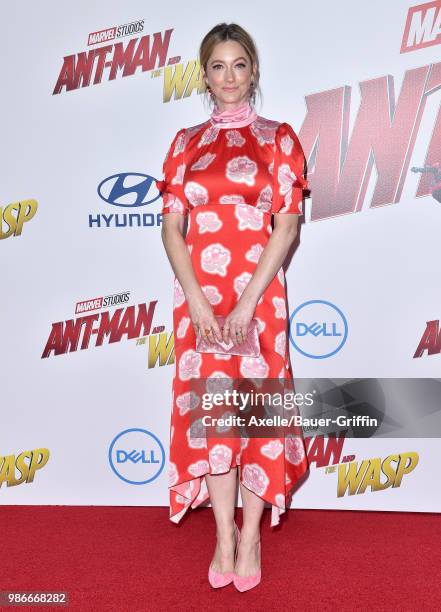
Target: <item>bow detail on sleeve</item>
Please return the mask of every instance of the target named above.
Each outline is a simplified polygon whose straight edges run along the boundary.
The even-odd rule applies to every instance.
[[[155,183],[158,190],[162,193],[166,191],[167,182],[164,180],[156,180]]]
[[[308,180],[303,177],[298,177],[293,183],[293,187],[295,187],[303,189],[308,189]]]

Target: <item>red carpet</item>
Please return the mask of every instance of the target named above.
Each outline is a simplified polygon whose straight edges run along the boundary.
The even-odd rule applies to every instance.
[[[168,508],[128,507],[2,506],[0,511],[2,529],[1,590],[64,590],[70,594],[69,610],[129,612],[177,610],[266,610],[404,611],[441,610],[441,518],[438,514],[304,510],[292,510],[283,517],[281,525],[270,533],[270,511],[265,510],[262,526],[262,583],[250,592],[239,594],[232,585],[214,591],[208,584],[206,575],[214,548],[214,519],[210,508],[192,510],[177,527],[168,520]],[[15,609],[35,611],[67,608],[63,607],[22,606]],[[239,527],[241,523],[241,509],[237,509]]]

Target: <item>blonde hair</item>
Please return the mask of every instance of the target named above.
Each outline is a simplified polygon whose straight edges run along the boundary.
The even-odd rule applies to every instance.
[[[216,25],[205,35],[200,45],[199,52],[199,63],[207,73],[207,63],[213,52],[214,48],[217,44],[230,40],[235,41],[242,45],[251,62],[251,68],[256,67],[256,74],[252,76],[253,82],[250,89],[250,95],[249,100],[251,106],[255,107],[256,95],[258,94],[261,100],[262,94],[259,83],[260,79],[259,60],[256,46],[250,34],[237,24],[233,23],[228,24],[224,22]],[[213,98],[207,86],[204,91],[204,102],[214,103]]]

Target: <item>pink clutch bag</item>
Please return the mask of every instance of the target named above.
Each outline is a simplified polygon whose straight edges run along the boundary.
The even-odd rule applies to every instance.
[[[202,353],[211,353],[231,355],[249,356],[258,357],[260,354],[260,346],[258,334],[259,332],[259,325],[257,319],[252,319],[249,326],[247,337],[240,345],[234,345],[231,341],[228,345],[222,341],[220,342],[216,340],[213,344],[206,340],[205,337],[198,335],[196,341],[196,351]],[[219,315],[215,317],[221,329],[222,328],[226,317]]]

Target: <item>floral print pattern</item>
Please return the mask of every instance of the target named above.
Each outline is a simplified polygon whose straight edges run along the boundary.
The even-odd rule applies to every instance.
[[[235,129],[223,129],[212,125],[210,121],[179,130],[170,146],[163,165],[164,179],[156,182],[163,199],[162,215],[176,213],[188,217],[186,242],[196,277],[215,315],[226,315],[232,310],[250,281],[272,232],[271,214],[302,214],[302,195],[307,183],[304,173],[304,155],[298,138],[291,126],[258,116],[251,124]],[[208,436],[199,414],[201,399],[192,386],[192,380],[203,378],[213,392],[231,387],[235,379],[292,379],[288,345],[288,317],[284,271],[281,267],[257,304],[254,316],[257,320],[261,352],[258,358],[219,354],[198,353],[195,349],[196,337],[182,287],[175,277],[173,296],[173,320],[175,347],[175,373],[173,381],[173,402],[171,414],[169,474],[170,519],[177,523],[186,512],[209,500],[205,474],[224,474],[237,466],[242,484],[272,506],[271,524],[276,525],[287,506],[288,497],[294,485],[309,468],[302,436],[288,436],[281,438],[232,437],[228,426],[218,426],[218,436]]]

